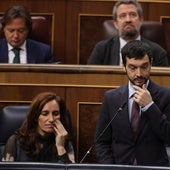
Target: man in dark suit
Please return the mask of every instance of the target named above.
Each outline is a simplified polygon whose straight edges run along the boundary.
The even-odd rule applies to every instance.
[[[0,40],[0,63],[23,63],[23,64],[28,63],[50,63],[54,62],[54,58],[52,54],[51,53],[51,49],[49,45],[29,39],[27,39],[27,37],[30,32],[32,28],[32,22],[31,17],[28,10],[23,6],[13,6],[6,11],[3,17],[1,22],[2,24],[2,28],[4,32],[5,38]],[[17,62],[16,61],[15,59],[16,55],[14,50],[17,49],[19,54],[17,57],[18,57]]]
[[[95,143],[97,158],[99,163],[110,164],[142,165],[151,166],[168,166],[169,162],[166,149],[166,145],[170,143],[170,89],[159,85],[150,80],[150,73],[152,61],[152,53],[148,44],[137,39],[126,44],[123,48],[121,53],[122,55],[122,59],[125,71],[129,80],[128,84],[122,86],[116,89],[108,90],[105,94],[98,121],[96,130]],[[134,121],[132,111],[132,103],[135,102],[138,106],[138,116],[135,120],[137,126],[133,127]],[[102,131],[117,112],[119,109],[119,112],[108,127],[104,134],[100,136]],[[120,107],[124,104],[123,108]]]
[[[153,61],[152,65],[155,66],[169,66],[168,62],[167,53],[161,46],[156,43],[147,40],[140,36],[140,28],[143,21],[143,11],[140,3],[139,3],[135,0],[120,0],[114,5],[113,12],[113,17],[114,23],[113,23],[115,27],[118,31],[118,35],[110,39],[101,41],[96,44],[89,58],[87,63],[89,64],[100,65],[122,65],[121,56],[120,52],[123,46],[128,42],[134,40],[140,40],[149,44],[153,54]]]

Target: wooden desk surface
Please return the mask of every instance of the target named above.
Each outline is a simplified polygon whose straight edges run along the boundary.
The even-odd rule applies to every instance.
[[[79,86],[105,86],[107,87],[115,85],[119,86],[127,82],[126,75],[122,67],[118,66],[102,66],[80,65],[61,65],[29,64],[22,64],[24,65],[16,64],[0,64],[0,82],[1,84],[5,83],[10,84],[16,83],[23,84],[50,84],[70,86],[72,85]],[[158,83],[166,86],[170,86],[170,67],[161,68],[157,67],[152,67],[151,74],[151,78]]]

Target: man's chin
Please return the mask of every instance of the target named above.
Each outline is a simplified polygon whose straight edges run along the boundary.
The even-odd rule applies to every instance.
[[[138,32],[136,30],[132,29],[128,28],[130,29],[127,29],[123,31],[121,36],[125,39],[129,40],[130,38],[130,40],[134,39],[138,36]]]
[[[124,30],[126,33],[130,33],[135,31],[134,27],[130,26],[128,26],[124,28]]]
[[[13,42],[9,44],[13,47],[19,47],[23,44],[20,42]]]
[[[135,82],[134,85],[141,87],[146,83],[143,82]]]
[[[144,83],[145,85],[145,82],[141,81],[143,82],[135,81],[131,81],[132,84],[136,86],[142,87]]]

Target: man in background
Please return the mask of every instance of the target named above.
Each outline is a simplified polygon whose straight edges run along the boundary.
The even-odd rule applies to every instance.
[[[140,3],[135,0],[120,0],[114,5],[113,10],[113,19],[114,25],[118,31],[118,35],[110,39],[101,41],[97,43],[92,52],[88,60],[88,64],[101,65],[122,65],[121,55],[120,52],[124,45],[128,42],[134,40],[140,40],[149,44],[153,54],[153,61],[152,65],[155,66],[168,66],[168,62],[167,53],[161,46],[144,38],[140,35],[140,28],[143,21],[143,11]]]
[[[54,62],[54,58],[52,54],[51,53],[51,48],[49,45],[29,39],[27,38],[32,29],[32,20],[28,10],[23,6],[14,6],[10,8],[5,12],[1,22],[3,31],[5,36],[5,38],[0,40],[0,63],[23,63],[21,64],[31,63],[35,64],[42,63],[50,63]]]

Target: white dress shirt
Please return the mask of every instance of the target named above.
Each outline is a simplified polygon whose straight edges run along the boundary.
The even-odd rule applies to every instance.
[[[26,64],[27,63],[27,59],[26,46],[26,41],[25,41],[22,46],[18,47],[21,48],[20,53],[20,63],[22,64]],[[13,51],[12,52],[13,47],[8,43],[8,63],[11,63],[12,65],[15,55]]]
[[[127,43],[125,40],[120,37],[120,58],[119,62],[120,60],[119,65],[122,66],[123,66],[122,58],[121,51],[121,50]],[[140,40],[141,38],[140,34],[136,39],[136,40]]]

